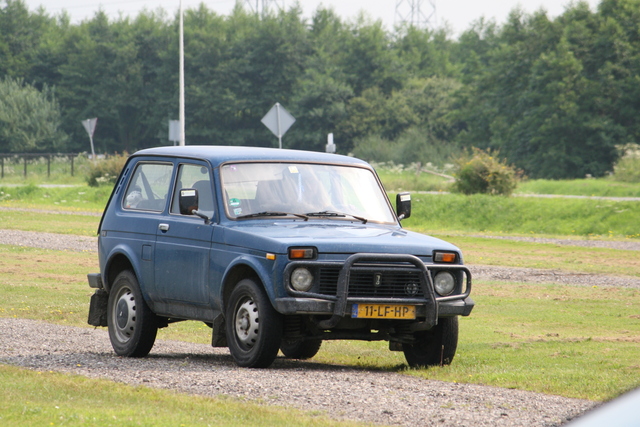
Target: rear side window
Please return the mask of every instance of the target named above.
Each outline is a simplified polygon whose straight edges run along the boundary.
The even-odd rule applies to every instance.
[[[122,206],[126,209],[162,212],[165,208],[171,180],[173,165],[169,163],[148,163],[144,162],[137,165],[126,191]]]

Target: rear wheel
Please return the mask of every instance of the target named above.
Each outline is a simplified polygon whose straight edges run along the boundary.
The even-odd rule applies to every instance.
[[[309,359],[315,356],[321,347],[322,340],[318,339],[304,340],[291,340],[283,339],[280,345],[280,349],[285,356],[286,357],[292,359],[300,359],[302,360]]]
[[[149,353],[154,344],[158,327],[157,317],[151,310],[143,299],[135,274],[129,270],[125,270],[117,276],[110,290],[108,302],[107,321],[110,340],[116,354],[127,357],[144,357]]]
[[[263,288],[251,279],[244,279],[239,282],[231,294],[226,309],[226,333],[229,347],[231,354],[238,365],[243,367],[258,368],[265,368],[271,365],[277,355],[282,335],[282,317],[272,306]]]
[[[449,365],[452,361],[456,353],[458,338],[458,317],[438,318],[438,323],[432,330],[415,332],[414,336],[417,341],[413,344],[403,344],[403,352],[410,367],[422,367],[442,365]]]

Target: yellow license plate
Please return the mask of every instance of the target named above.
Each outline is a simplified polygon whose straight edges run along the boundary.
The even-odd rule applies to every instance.
[[[395,319],[416,319],[416,306],[406,305],[378,304],[354,304],[352,307],[352,318],[372,318]]]

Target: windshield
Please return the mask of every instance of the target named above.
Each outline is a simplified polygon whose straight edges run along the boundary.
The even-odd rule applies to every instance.
[[[281,163],[240,163],[224,165],[221,169],[223,192],[225,196],[227,213],[230,218],[257,217],[261,214],[267,216],[276,213],[306,215],[310,218],[325,217],[335,219],[361,220],[384,223],[396,223],[395,217],[379,184],[372,171],[363,168],[334,165]]]

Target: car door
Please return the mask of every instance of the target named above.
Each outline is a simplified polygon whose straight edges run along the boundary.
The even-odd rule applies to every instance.
[[[159,222],[157,232],[155,258],[155,281],[159,298],[166,303],[168,314],[189,318],[203,317],[208,312],[210,291],[208,285],[211,241],[213,226],[200,217],[193,215],[181,215],[179,211],[178,196],[181,188],[197,188],[199,195],[199,210],[212,219],[215,212],[211,177],[211,173],[207,165],[194,162],[183,162],[178,164],[169,211]]]
[[[117,246],[129,248],[129,252],[143,290],[153,301],[155,294],[153,257],[158,224],[167,208],[174,165],[164,159],[142,158],[133,165],[133,171],[123,194],[118,196],[113,202],[119,206],[110,206],[109,214],[104,219],[101,228],[101,242],[104,252],[108,253]]]

